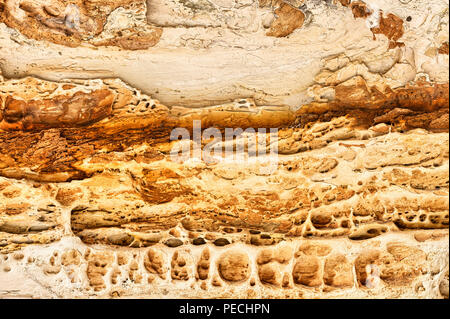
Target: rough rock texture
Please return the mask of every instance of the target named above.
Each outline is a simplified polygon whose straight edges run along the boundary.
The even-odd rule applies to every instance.
[[[118,1],[0,0],[0,297],[59,298],[81,297],[196,298],[448,298],[449,236],[449,75],[448,0],[365,0],[122,0]],[[211,127],[252,129],[230,141],[214,138],[214,149],[241,149],[244,160],[201,161],[195,149],[207,150],[213,137],[206,134]],[[262,139],[266,150],[276,143],[278,154],[267,157],[277,161],[275,170],[251,156]],[[191,133],[200,122],[204,138],[170,141],[172,129],[183,128]],[[192,148],[193,157],[180,161],[172,160],[171,149]],[[277,127],[276,142],[273,134],[254,131]]]

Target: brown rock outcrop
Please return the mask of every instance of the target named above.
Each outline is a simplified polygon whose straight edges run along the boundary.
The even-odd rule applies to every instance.
[[[270,36],[279,37],[284,37],[290,34],[295,30],[299,28],[303,25],[305,18],[304,14],[300,9],[294,8],[289,4],[282,1],[280,5],[274,12],[277,17],[273,22],[269,30],[266,35]]]
[[[449,174],[448,2],[437,0],[424,1],[203,0],[199,1],[123,0],[108,3],[103,0],[0,0],[0,297],[51,298],[448,298]]]
[[[296,261],[294,266],[292,276],[293,274],[294,283],[312,287],[320,286],[322,283],[321,269],[321,265],[320,261],[317,257],[309,256],[304,255],[299,257]]]
[[[222,278],[228,281],[235,282],[242,281],[248,279],[250,273],[249,264],[249,259],[246,253],[239,251],[231,250],[224,253],[220,258],[218,262],[218,270]]]
[[[151,249],[149,249],[145,257],[144,264],[144,265],[146,269],[149,273],[155,274],[164,279],[166,278],[166,269],[165,262],[163,254],[159,251]]]
[[[329,256],[326,260],[324,266],[324,277],[323,279],[325,284],[333,287],[344,288],[349,288],[353,286],[353,276],[352,265],[344,255],[338,255]]]
[[[102,33],[108,17],[113,11],[120,7],[132,7],[137,4],[144,5],[144,0],[125,0],[109,2],[95,0],[91,1],[66,1],[54,0],[50,1],[30,0],[7,0],[1,8],[0,15],[0,21],[13,28],[18,30],[27,37],[37,40],[44,39],[56,43],[74,47]],[[153,46],[158,42],[162,32],[161,28],[151,28],[144,33],[124,28],[117,32],[117,38],[94,43],[98,45],[115,45],[128,50],[144,49]]]

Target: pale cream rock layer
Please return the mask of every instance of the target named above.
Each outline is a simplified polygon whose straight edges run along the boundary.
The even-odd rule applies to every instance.
[[[129,0],[113,1],[0,0],[0,297],[59,298],[83,297],[114,298],[448,298],[449,147],[448,80],[448,1],[368,0],[363,1],[263,0]],[[170,141],[171,130],[179,126],[191,132],[196,119],[204,128],[278,128],[278,156],[270,155],[274,168],[249,156],[258,134],[250,132],[234,141],[216,140],[214,145],[221,149],[242,143],[245,162],[233,161],[205,163],[193,158],[178,163],[170,157],[171,148],[185,145],[205,148],[212,139]],[[275,143],[269,139],[267,150]]]

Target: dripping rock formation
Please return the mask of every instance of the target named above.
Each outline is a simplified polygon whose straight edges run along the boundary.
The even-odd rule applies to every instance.
[[[449,0],[91,0],[0,0],[0,298],[18,297],[37,298],[428,298],[440,299],[449,297]],[[206,134],[209,128],[247,130],[230,140],[214,137],[214,149],[242,149],[243,159],[210,161],[189,156],[183,160],[174,160],[172,149],[208,149],[214,136]],[[269,171],[266,162],[254,161],[251,152],[260,139],[269,141],[270,150],[276,136],[276,151],[266,157],[277,162]],[[175,129],[190,133],[187,139],[172,140]],[[196,140],[194,135],[199,124],[204,133]]]

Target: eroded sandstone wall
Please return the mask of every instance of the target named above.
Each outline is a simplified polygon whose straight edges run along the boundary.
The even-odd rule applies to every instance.
[[[0,298],[13,296],[59,298],[85,297],[200,298],[448,298],[449,112],[448,1],[442,0],[326,0],[126,0],[116,1],[2,0],[0,8]],[[218,149],[243,147],[245,161],[206,162],[193,159],[174,161],[169,152],[175,147],[206,147],[212,139],[170,141],[171,130],[182,127],[192,132],[196,120],[204,128],[278,129],[277,169],[266,171],[264,163],[251,160],[251,148],[264,136],[273,145],[270,134],[249,133],[232,141],[216,140]]]

